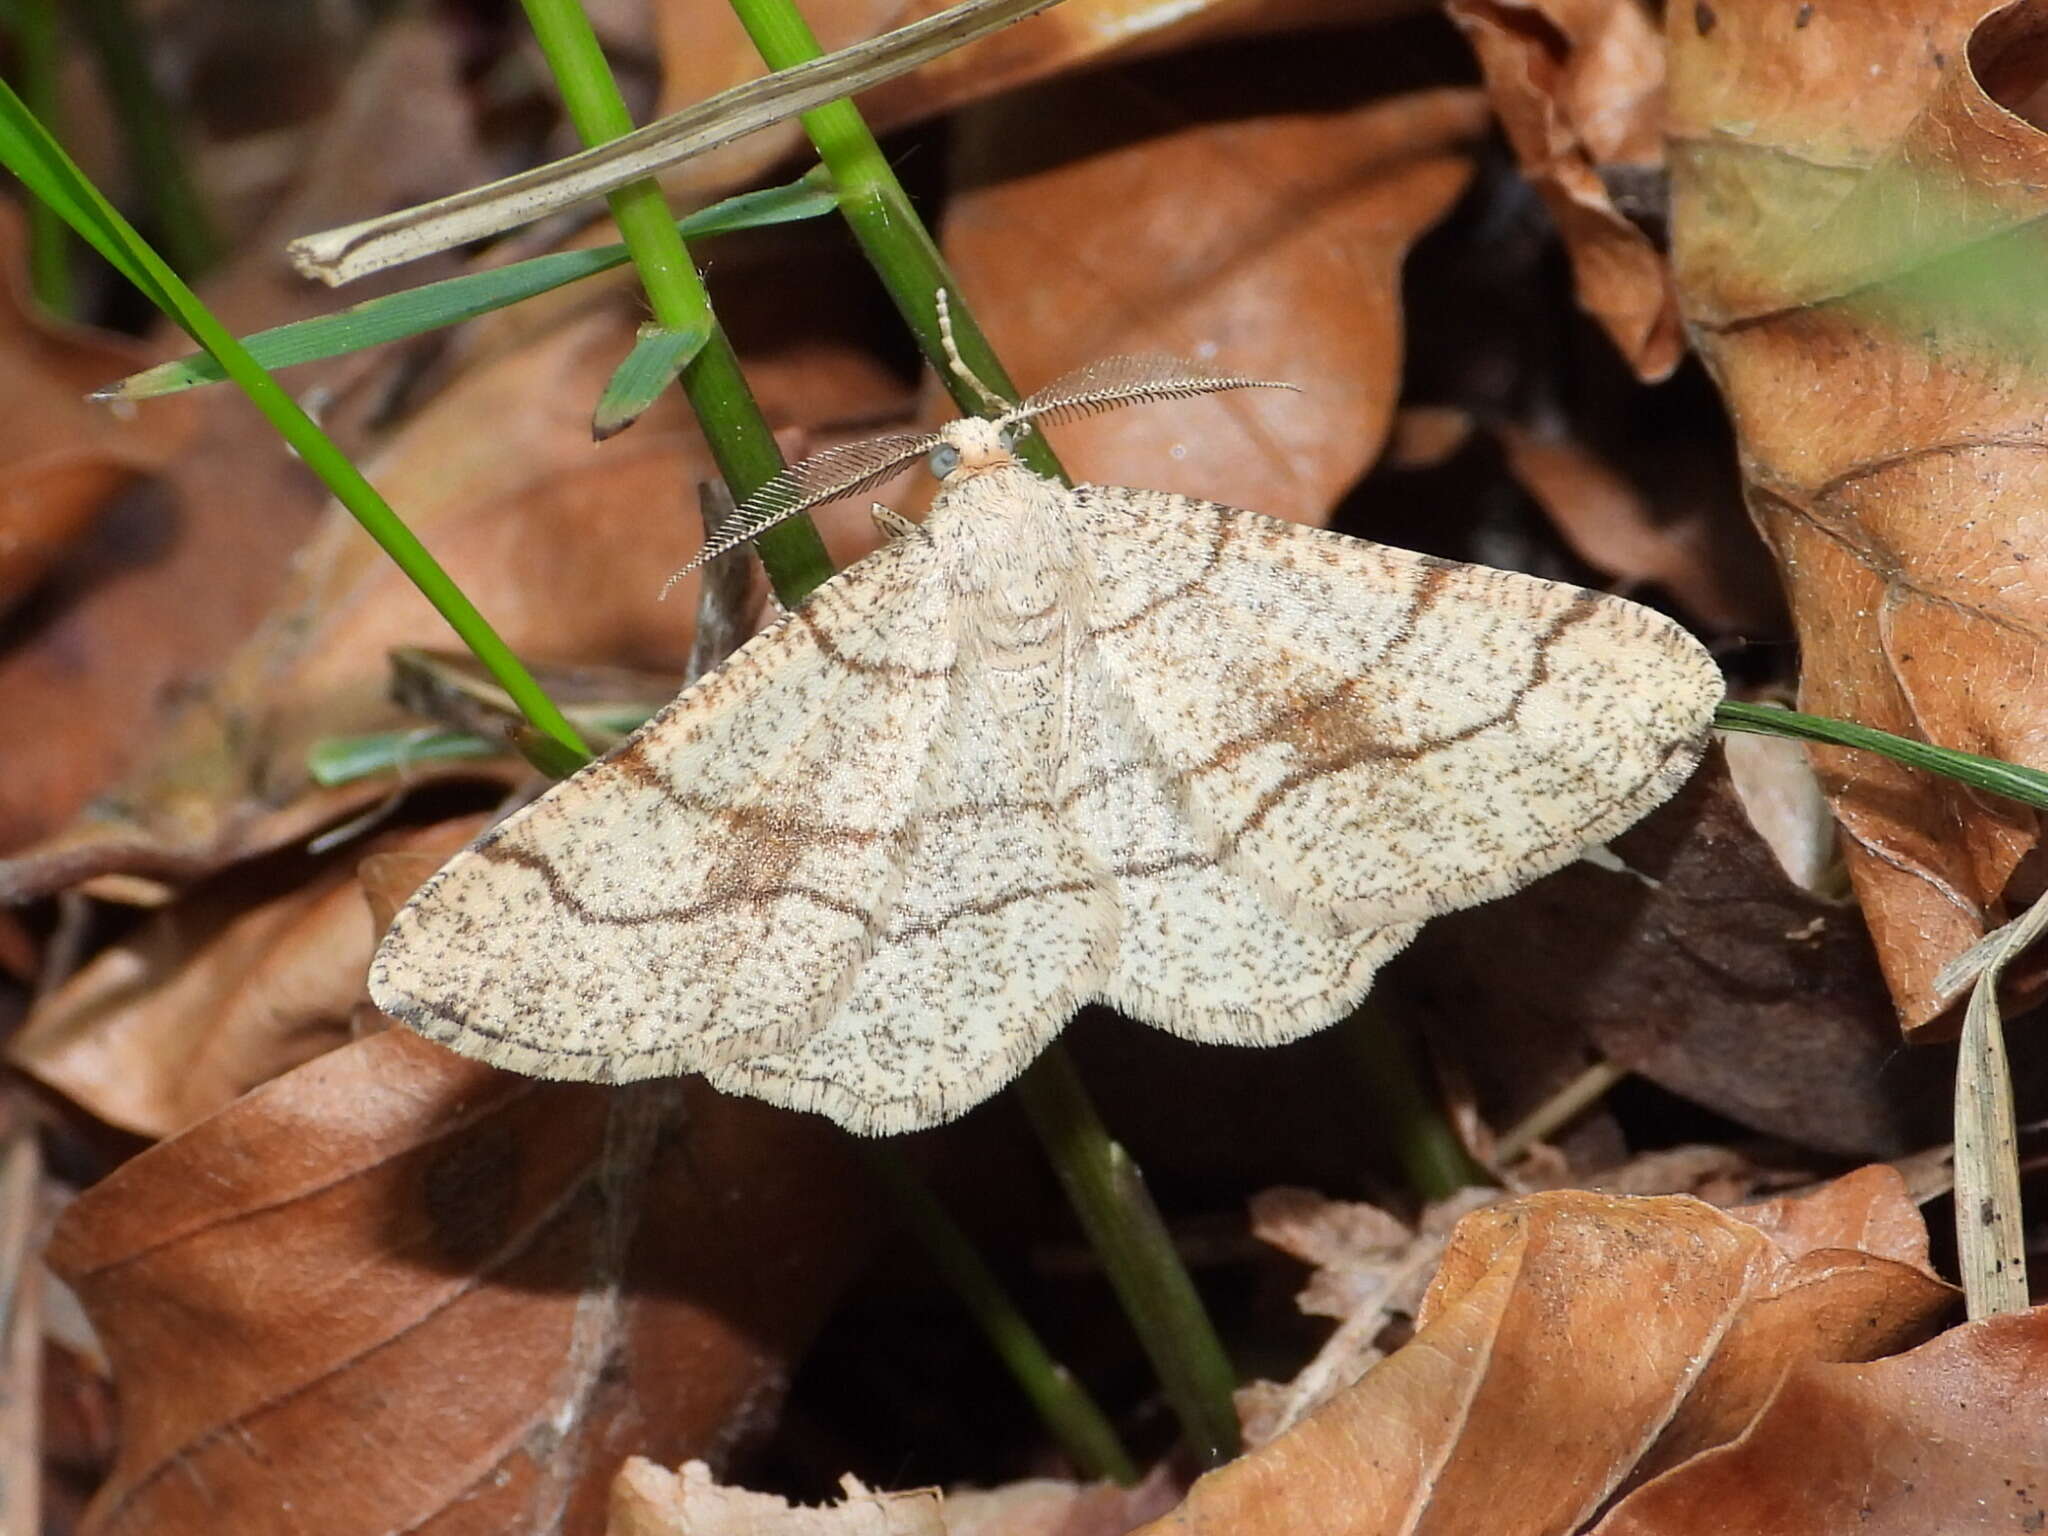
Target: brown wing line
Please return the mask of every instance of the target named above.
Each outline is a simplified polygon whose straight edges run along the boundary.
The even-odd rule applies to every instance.
[[[1305,762],[1275,785],[1230,830],[1219,829],[1218,858],[1227,858],[1296,792],[1328,776],[1375,762],[1414,763],[1515,723],[1527,699],[1552,679],[1552,652],[1565,633],[1607,611],[1610,600],[1586,589],[1570,589],[1572,596],[1533,639],[1530,669],[1499,708],[1456,729],[1399,743],[1340,728],[1372,676],[1353,677],[1273,713],[1256,728],[1225,740],[1197,763],[1174,765],[1174,787],[1184,790],[1260,746],[1276,742],[1294,742]],[[1344,535],[1266,517],[1224,504],[1176,497],[1171,499],[1214,516],[1216,529],[1196,572],[1148,600],[1133,613],[1087,630],[1091,640],[1123,633],[1192,598],[1223,599],[1208,586],[1245,528],[1271,527],[1306,545],[1356,542]],[[1641,779],[1607,797],[1588,816],[1540,845],[1525,849],[1517,862],[1522,869],[1548,861],[1584,833],[1633,818],[1654,786],[1673,787],[1704,750],[1705,727],[1666,742]],[[1467,567],[1432,556],[1402,552],[1420,574],[1394,631],[1405,638],[1451,588],[1453,576]],[[1080,486],[1075,495],[1085,501],[1092,492],[1134,495],[1117,487]],[[1114,516],[1119,507],[1099,502]],[[1139,771],[1135,764],[1118,775]]]

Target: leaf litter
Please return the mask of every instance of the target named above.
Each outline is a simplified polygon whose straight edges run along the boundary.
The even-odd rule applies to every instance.
[[[228,658],[281,595],[292,563],[318,517],[322,500],[316,485],[246,403],[222,393],[174,406],[171,419],[195,415],[178,451],[139,488],[104,504],[41,591],[42,610],[0,657],[0,711],[37,751],[10,754],[10,772],[0,779],[0,848],[13,855],[45,839],[74,850],[79,840],[73,818],[160,752],[164,732],[185,730],[182,717],[207,708]],[[351,86],[322,122],[324,151],[249,237],[246,251],[202,285],[207,302],[234,328],[258,328],[311,313],[320,301],[277,271],[273,253],[284,232],[334,210],[384,198],[393,176],[408,187],[457,185],[477,175],[480,163],[454,93],[451,41],[433,29],[407,25],[385,33],[357,65]],[[180,763],[175,778],[156,789],[167,819],[177,820],[217,766],[202,756]],[[52,890],[115,862],[73,856],[43,881],[0,874],[0,888],[13,895]],[[138,446],[161,434],[151,411],[136,414],[128,432]],[[320,366],[297,386],[339,389],[344,377]]]
[[[1056,1478],[1000,1378],[953,1371],[973,1401],[921,1410],[1011,1426],[972,1466],[905,1456],[907,1412],[826,1379],[859,1326],[884,1362],[926,1339],[857,1278],[898,1245],[842,1145],[815,1123],[682,1086],[616,1096],[498,1076],[387,1027],[363,1003],[361,958],[402,897],[525,771],[508,758],[324,791],[304,771],[311,741],[408,724],[384,693],[389,648],[446,643],[440,627],[225,394],[109,425],[59,402],[97,343],[61,338],[39,390],[55,413],[25,447],[94,464],[19,602],[0,662],[0,704],[36,743],[0,792],[7,889],[148,894],[153,913],[88,919],[77,973],[45,909],[10,929],[9,1056],[33,1069],[70,1204],[51,1246],[47,1314],[82,1300],[120,1393],[119,1440],[82,1529],[219,1530],[223,1510],[296,1530],[694,1530],[712,1507],[744,1529],[1042,1532],[1463,1529],[1681,1533],[1726,1518],[1754,1530],[2027,1528],[2043,1498],[2040,1310],[1961,1324],[1898,1175],[1880,1166],[1747,1208],[1723,1205],[1813,1171],[1942,1142],[1943,1058],[1897,1048],[1896,1022],[1934,1030],[1933,972],[2033,893],[2029,818],[1863,757],[1814,752],[1856,889],[1846,900],[1796,763],[1712,770],[1613,852],[1438,931],[1389,983],[1401,1016],[1424,1023],[1481,1141],[1601,1062],[1624,1086],[1504,1173],[1523,1193],[1415,1207],[1358,1112],[1341,1049],[1302,1051],[1336,1117],[1311,1133],[1242,1100],[1280,1066],[1169,1044],[1084,1052],[1104,1103],[1187,1225],[1235,1232],[1207,1265],[1237,1349],[1272,1378],[1240,1397],[1257,1450],[1197,1483],[1169,1457],[1136,1492]],[[2038,133],[2018,115],[2033,68],[2022,19],[1886,12],[1852,34],[1825,8],[1671,7],[1666,42],[1626,3],[1454,5],[1477,62],[1377,4],[1151,7],[1078,0],[866,103],[905,137],[963,291],[1027,387],[1103,352],[1162,347],[1309,386],[1292,406],[1199,432],[1165,408],[1058,437],[1081,474],[1190,491],[1465,557],[1506,549],[1538,571],[1668,599],[1759,682],[1792,680],[1741,523],[1630,452],[1603,368],[1659,378],[1680,361],[1679,312],[1730,403],[1750,506],[1791,598],[1807,706],[2029,762],[2026,458],[2039,379],[1977,336],[1927,350],[1907,276],[2029,224]],[[691,549],[703,449],[670,400],[600,452],[587,413],[644,315],[624,285],[572,292],[332,373],[334,422],[516,646],[540,659],[681,671],[691,605],[650,598]],[[477,140],[498,132],[441,21],[374,32],[333,101],[276,142],[323,150],[283,208],[248,198],[215,298],[240,330],[313,310],[275,265],[278,237],[485,178]],[[843,251],[802,229],[717,246],[713,289],[787,449],[912,421],[905,356]],[[919,1148],[1026,1293],[1066,1231],[1039,1211],[1029,1153],[999,1107]],[[1556,274],[1534,280],[1552,322],[1503,374],[1496,314],[1429,294],[1475,262],[1531,273],[1488,110],[1548,213],[1537,218],[1593,325],[1561,344]],[[613,43],[659,59],[672,105],[756,71],[723,4],[606,10]],[[1373,470],[1403,409],[1452,425],[1428,460],[1463,491],[1441,518]],[[773,170],[792,134],[749,141],[677,178],[705,200]],[[1056,1330],[1091,1381],[1131,1380],[1130,1345],[1069,1319]],[[1887,234],[1888,209],[1929,177],[1956,182],[1955,216]],[[902,18],[885,6],[806,6],[828,45]],[[395,820],[313,856],[308,835],[369,811]],[[873,539],[859,507],[823,519],[841,559]],[[1676,268],[1660,256],[1662,160],[1674,180]],[[1139,1388],[1119,1415],[1149,1451],[1160,1443]],[[995,1488],[881,1495],[934,1478]],[[833,1524],[803,1525],[845,1477]],[[53,1346],[54,1380],[94,1367]]]
[[[540,1085],[465,1062],[401,1029],[385,1029],[289,1071],[104,1178],[65,1212],[49,1261],[82,1300],[122,1386],[120,1455],[87,1523],[93,1531],[201,1529],[222,1510],[293,1510],[301,1530],[590,1528],[613,1446],[679,1458],[729,1452],[765,1427],[797,1352],[865,1252],[863,1205],[846,1150],[815,1128],[688,1085],[621,1095]],[[329,1453],[342,1424],[352,1453]]]
[[[2023,330],[2006,346],[1983,334],[2009,296],[1979,290],[1978,311],[1917,296],[1915,284],[1987,239],[2038,218],[2048,136],[2019,112],[2040,67],[2024,7],[1978,25],[1986,7],[1970,4],[1890,12],[1850,42],[1838,15],[1815,9],[1805,27],[1787,25],[1778,6],[1713,4],[1710,29],[1671,12],[1671,109],[1674,260],[1689,322],[1737,424],[1752,512],[1783,573],[1803,653],[1803,708],[2038,765],[2042,578],[2031,566],[2041,535],[2039,472],[2043,373]],[[1932,979],[1946,961],[2004,920],[2008,891],[2039,834],[2033,815],[1863,755],[1817,749],[1860,902],[1907,1029],[1953,1028]],[[1818,110],[1854,95],[1855,112]],[[2002,83],[2012,110],[1988,93]]]

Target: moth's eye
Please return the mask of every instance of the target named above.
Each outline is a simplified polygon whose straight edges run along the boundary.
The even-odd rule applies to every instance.
[[[960,465],[960,452],[954,445],[943,443],[931,450],[927,460],[931,473],[936,477],[943,479],[955,471]]]

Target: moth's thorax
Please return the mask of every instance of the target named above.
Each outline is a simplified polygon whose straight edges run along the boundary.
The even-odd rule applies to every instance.
[[[991,423],[974,420],[951,423],[946,440],[961,452],[960,465],[945,477],[924,527],[958,597],[959,643],[970,652],[1013,742],[1050,785],[1059,781],[1067,751],[1064,677],[1079,625],[1086,620],[1085,567],[1079,552],[1070,490],[1025,468],[1004,448]]]
[[[1030,471],[1004,450],[999,457],[971,464],[963,450],[962,465],[945,477],[924,525],[960,593],[984,595],[995,610],[1022,614],[1043,611],[1077,566],[1078,557],[1067,489]]]

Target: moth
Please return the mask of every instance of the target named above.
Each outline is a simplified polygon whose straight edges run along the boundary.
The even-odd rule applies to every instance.
[[[959,1116],[1023,1070],[1081,1005],[1096,1001],[1193,1042],[1272,1046],[1325,1027],[1355,1008],[1378,970],[1431,916],[1503,895],[1575,859],[1664,801],[1696,766],[1723,683],[1707,652],[1673,622],[1631,602],[1526,576],[1446,561],[1175,494],[1045,480],[1014,456],[1017,434],[1087,412],[1262,384],[1159,357],[1097,363],[996,414],[830,450],[784,471],[739,509],[699,557],[707,561],[793,513],[875,486],[922,457],[941,484],[921,525],[876,507],[887,540],[678,697],[615,751],[503,821],[429,880],[397,917],[372,962],[370,993],[382,1010],[459,1051],[531,1076],[611,1082],[684,1073],[875,1136],[922,1129]]]

